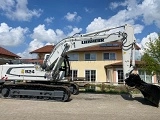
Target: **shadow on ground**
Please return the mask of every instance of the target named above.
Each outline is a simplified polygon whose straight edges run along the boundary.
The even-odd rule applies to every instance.
[[[143,105],[147,105],[151,106],[156,107],[155,105],[146,99],[141,96],[135,97],[134,97],[130,94],[122,94],[121,96],[124,100],[133,101],[135,100],[143,104]]]

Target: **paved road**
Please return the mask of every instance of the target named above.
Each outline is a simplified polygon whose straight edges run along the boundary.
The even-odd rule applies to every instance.
[[[130,97],[126,95],[120,95],[98,94],[89,94],[81,93],[77,96],[71,96],[71,101],[69,102],[62,102],[44,101],[28,100],[24,100],[6,99],[0,98],[0,120],[159,120],[160,118],[160,108],[155,107],[150,105],[149,102],[147,102],[143,99],[141,95],[137,95],[132,98],[128,98]]]

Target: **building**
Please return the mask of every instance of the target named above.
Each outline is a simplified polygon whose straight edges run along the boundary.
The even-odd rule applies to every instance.
[[[68,53],[69,58],[70,56],[71,73],[72,77],[84,77],[87,81],[94,82],[107,82],[115,84],[120,84],[124,83],[123,75],[122,56],[121,42],[110,42],[112,43],[107,43],[99,45],[83,48],[72,51]],[[40,58],[40,59],[44,58],[44,54],[48,53],[52,53],[51,52],[54,47],[54,46],[49,45],[51,46],[46,46],[33,51],[30,53],[37,53]],[[155,76],[147,75],[146,72],[139,69],[138,70],[140,76],[143,80],[149,83],[156,83],[156,78]],[[140,61],[136,61],[136,65],[137,67],[140,63]],[[140,49],[137,45],[136,48],[138,50]]]
[[[0,64],[3,64],[10,60],[17,59],[21,57],[9,51],[2,47],[0,47]]]
[[[25,61],[32,63],[38,63],[42,64],[44,59],[45,54],[50,54],[54,47],[53,45],[47,45],[45,46],[30,52],[30,54],[37,54],[38,58],[36,59],[25,59]]]
[[[54,47],[53,45],[47,45],[45,46],[30,52],[31,54],[36,53],[38,55],[38,59],[42,59],[43,61],[44,57],[45,54],[50,54]]]

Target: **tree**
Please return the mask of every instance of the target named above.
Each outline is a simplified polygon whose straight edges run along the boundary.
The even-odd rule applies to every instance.
[[[160,78],[160,34],[159,34],[157,39],[153,40],[149,39],[149,41],[150,42],[146,43],[147,48],[144,49],[144,53],[141,60],[142,60],[142,69],[146,71],[150,74],[154,75],[154,74],[158,75],[158,78]]]

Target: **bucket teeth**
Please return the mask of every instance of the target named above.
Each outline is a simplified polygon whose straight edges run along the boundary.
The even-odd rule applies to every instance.
[[[156,106],[157,107],[159,107],[160,93],[160,87],[152,84],[147,83],[142,80],[141,79],[139,75],[137,74],[130,74],[128,78],[125,79],[125,82],[128,86],[138,88],[136,89],[140,90],[144,97],[146,99]]]

